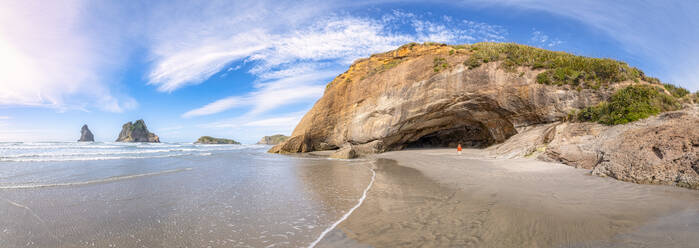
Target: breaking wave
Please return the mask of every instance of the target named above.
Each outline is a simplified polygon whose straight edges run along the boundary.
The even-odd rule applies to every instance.
[[[77,161],[105,160],[124,159],[161,158],[167,157],[186,156],[207,156],[216,151],[226,151],[250,148],[258,148],[261,146],[249,145],[209,145],[186,143],[133,143],[99,142],[90,143],[78,142],[48,142],[26,143],[17,142],[15,143],[0,143],[0,162],[44,162]]]

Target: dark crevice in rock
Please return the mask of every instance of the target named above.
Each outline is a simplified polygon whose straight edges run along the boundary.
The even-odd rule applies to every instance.
[[[495,141],[485,128],[481,126],[461,126],[463,127],[450,128],[441,130],[425,135],[410,143],[406,144],[406,148],[419,148],[442,147],[449,147],[453,148],[460,144],[464,147],[483,148],[495,143]]]
[[[663,159],[663,157],[664,157],[662,152],[659,148],[655,147],[652,147],[652,149],[655,154],[659,159]]]

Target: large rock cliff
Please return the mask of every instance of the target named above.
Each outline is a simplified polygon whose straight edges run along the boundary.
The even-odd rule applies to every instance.
[[[413,147],[445,146],[454,147],[458,144],[482,148],[498,156],[519,157],[540,153],[540,159],[557,161],[594,170],[595,174],[611,176],[626,181],[682,184],[699,178],[696,173],[697,163],[695,140],[699,138],[696,132],[697,115],[685,114],[680,119],[666,118],[653,127],[635,126],[624,132],[599,124],[566,122],[571,116],[571,112],[595,105],[610,98],[616,90],[633,85],[650,85],[663,91],[657,79],[647,77],[639,70],[619,61],[588,58],[512,44],[486,44],[451,46],[439,44],[409,44],[392,51],[356,61],[348,70],[329,83],[323,96],[302,119],[287,141],[272,148],[269,152],[290,153],[339,149],[336,158],[348,153],[352,156]],[[572,142],[605,142],[604,149],[565,154]],[[595,138],[594,130],[608,130],[606,142]],[[647,135],[648,143],[633,142],[639,135]],[[671,170],[671,173],[659,173],[653,177],[647,170]],[[683,127],[672,129],[675,122],[682,123]],[[654,169],[638,169],[644,166]],[[623,155],[628,152],[636,155]]]
[[[81,131],[81,136],[79,140],[77,141],[82,142],[93,142],[94,140],[94,136],[91,132],[86,124],[82,126]]]
[[[158,136],[153,133],[149,132],[143,120],[141,119],[134,123],[130,122],[124,124],[120,133],[115,142],[152,142],[159,143],[160,141]]]
[[[545,70],[522,66],[505,68],[502,61],[489,62],[474,68],[465,64],[473,54],[472,50],[437,44],[414,44],[355,62],[348,71],[335,78],[328,86],[323,96],[302,119],[287,142],[272,148],[270,152],[303,152],[334,149],[347,145],[358,146],[357,150],[382,151],[433,145],[454,146],[458,143],[476,147],[483,147],[502,142],[517,133],[516,128],[557,121],[565,118],[571,110],[595,104],[613,92],[613,88],[630,82],[621,82],[604,88],[572,90],[558,86],[537,83],[537,75]]]

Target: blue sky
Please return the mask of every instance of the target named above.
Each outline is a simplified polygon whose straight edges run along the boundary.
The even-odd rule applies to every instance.
[[[2,1],[0,7],[0,141],[72,141],[78,138],[81,125],[87,122],[98,141],[114,141],[124,122],[143,118],[151,130],[165,142],[187,142],[204,135],[232,138],[252,144],[263,136],[277,133],[290,134],[297,122],[322,94],[326,83],[344,71],[356,59],[395,48],[405,43],[430,41],[458,44],[486,41],[514,42],[587,56],[612,58],[625,61],[664,81],[680,85],[696,92],[699,86],[699,1],[571,1],[517,0],[487,1],[319,1],[91,1],[69,0],[65,1]]]

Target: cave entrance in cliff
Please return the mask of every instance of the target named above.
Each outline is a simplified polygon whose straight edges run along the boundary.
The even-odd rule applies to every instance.
[[[407,143],[405,147],[408,148],[431,148],[444,147],[455,148],[459,144],[466,148],[483,148],[493,144],[495,141],[492,136],[487,130],[486,128],[480,125],[471,125],[467,126],[460,126],[462,127],[444,129],[433,132],[423,136],[414,141]]]

